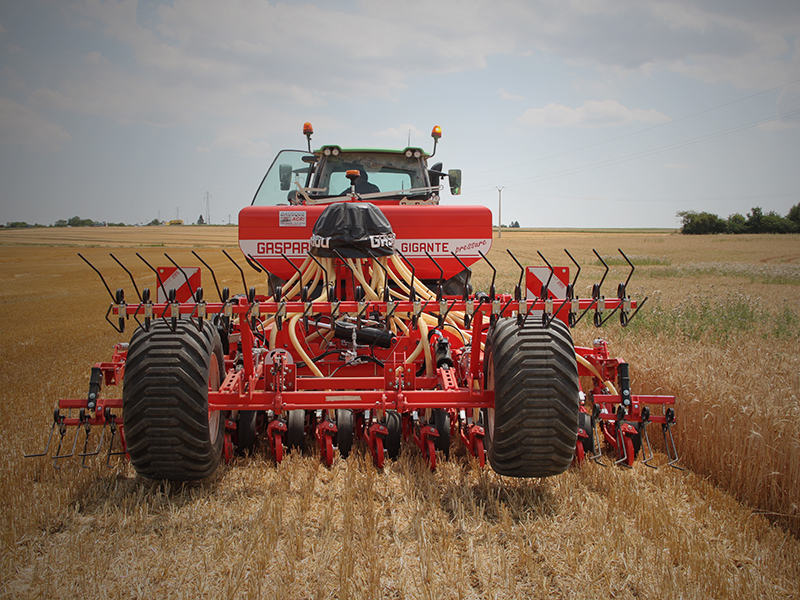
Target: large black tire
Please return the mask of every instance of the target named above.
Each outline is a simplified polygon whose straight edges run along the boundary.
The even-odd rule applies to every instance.
[[[190,321],[178,321],[175,333],[162,321],[154,321],[148,333],[140,328],[132,336],[128,351],[123,382],[123,409],[127,449],[133,466],[137,473],[149,479],[177,481],[199,480],[210,476],[216,469],[220,461],[224,438],[224,424],[219,411],[209,414],[208,391],[218,389],[224,374],[224,365],[220,338],[216,327],[206,321],[201,332]]]
[[[487,389],[495,389],[494,409],[485,410],[485,443],[491,467],[499,474],[516,477],[546,477],[564,472],[570,465],[574,455],[577,436],[579,405],[579,384],[574,347],[569,330],[562,322],[555,320],[547,327],[529,320],[523,327],[518,327],[514,318],[499,319],[487,336],[485,364]]]

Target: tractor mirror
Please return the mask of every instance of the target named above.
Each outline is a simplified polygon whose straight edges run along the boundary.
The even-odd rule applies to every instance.
[[[448,171],[448,175],[451,193],[453,195],[459,195],[461,192],[461,186],[462,174],[460,169],[452,169]]]
[[[292,174],[292,164],[279,164],[279,170],[280,188],[282,191],[286,191],[290,189],[291,180]]]

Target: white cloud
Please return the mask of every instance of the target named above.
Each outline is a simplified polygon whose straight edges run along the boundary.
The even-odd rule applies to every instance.
[[[44,119],[32,108],[0,96],[0,143],[24,146],[32,150],[57,151],[65,144],[71,141],[70,135],[59,126]]]
[[[522,96],[509,93],[505,89],[501,88],[498,90],[498,94],[502,100],[509,101],[521,101],[525,99]]]
[[[575,109],[565,106],[551,103],[542,108],[530,108],[518,120],[519,124],[537,127],[603,127],[624,125],[634,122],[659,123],[669,121],[669,117],[654,109],[630,109],[613,100],[597,101],[591,100],[586,102],[581,106]]]

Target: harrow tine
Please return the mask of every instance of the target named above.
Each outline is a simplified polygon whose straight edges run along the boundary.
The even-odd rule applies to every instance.
[[[401,251],[396,249],[395,251],[401,258],[404,261],[408,264],[411,269],[412,274],[411,281],[409,287],[409,301],[413,302],[416,300],[415,281],[415,266]]]
[[[649,297],[647,295],[638,305],[634,312],[630,316],[625,318],[625,322],[620,324],[623,327],[627,327],[631,321],[645,304]],[[621,322],[622,320],[622,314],[625,313],[621,313]]]
[[[594,445],[595,449],[595,453],[591,458],[595,463],[604,467],[609,466],[601,461],[602,455],[601,445],[599,442],[602,436],[597,434],[603,434],[599,429],[599,420],[600,408],[597,404],[593,405],[591,420],[591,425],[593,432],[593,438],[595,441]]]
[[[654,458],[654,454],[647,430],[647,427],[650,423],[650,413],[648,407],[644,407],[642,410],[642,428],[643,436],[649,452],[649,456],[648,457],[644,451],[644,444],[642,447],[642,451],[645,456],[643,464],[656,470],[659,468],[648,463]]]
[[[467,272],[467,275],[465,279],[463,291],[463,300],[467,300],[469,296],[469,286],[471,281],[472,271],[457,255],[455,252],[451,251],[451,253]]]
[[[114,253],[109,253],[109,255],[128,275],[133,285],[141,304],[142,300],[142,296],[139,291],[134,278],[132,274],[127,267],[112,254]]]
[[[196,296],[194,291],[191,285],[188,277],[183,269],[165,252],[164,255],[178,270],[183,276],[192,297],[192,300],[196,303],[199,301]]]
[[[156,275],[158,284],[163,293],[165,298],[169,297],[168,296],[167,291],[164,287],[164,285],[160,275],[156,269],[148,263],[137,251],[136,256],[140,258],[155,274]]]
[[[514,292],[514,299],[518,302],[517,321],[518,327],[522,327],[527,319],[529,312],[527,308],[527,298],[523,299],[522,296],[522,283],[525,272],[525,269],[513,254],[509,248],[507,252],[511,257],[520,269],[520,276]]]
[[[568,316],[567,320],[569,327],[574,328],[577,323],[576,317],[579,306],[575,307],[573,305],[573,300],[575,300],[575,291],[577,280],[580,274],[581,267],[572,256],[567,249],[563,249],[573,263],[577,268],[574,279],[573,279],[572,283],[568,284],[565,296],[568,303],[569,303]]]
[[[71,450],[69,454],[60,454],[63,441],[67,430],[66,426],[62,424],[60,428],[60,435],[59,444],[57,449],[56,454],[53,458],[53,466],[56,470],[61,468],[56,464],[59,459],[69,458],[74,456],[78,438],[80,433],[76,430]]]
[[[110,463],[111,457],[124,455],[126,452],[124,448],[117,452],[113,452],[113,447],[114,439],[117,433],[117,427],[116,423],[113,419],[117,417],[115,415],[111,415],[112,419],[110,423],[111,435],[109,442],[109,446],[106,463],[107,468],[113,468]]]
[[[674,422],[674,411],[671,407],[666,409],[666,423],[662,423],[662,430],[669,460],[670,461],[666,465],[682,471],[685,469],[676,465],[679,457],[671,430],[671,426]]]
[[[208,269],[212,276],[218,296],[222,302],[222,295],[214,272],[212,268],[192,249],[192,254]]]
[[[228,254],[226,250],[223,249],[222,251],[225,256],[234,264],[239,271],[242,279],[245,294],[249,293],[245,277],[243,271],[236,261]]]
[[[116,301],[115,295],[111,291],[101,272],[88,260],[82,254],[78,253],[78,256],[97,273],[112,299],[112,303]]]
[[[23,457],[27,458],[47,456],[51,442],[57,425],[60,426],[62,418],[58,409],[54,410],[54,419],[48,438],[44,451],[40,453],[23,454]]]
[[[495,283],[496,279],[496,269],[480,249],[478,252],[482,258],[489,266],[492,269],[493,273],[492,279],[490,287],[490,300],[494,301],[496,294],[496,287]]]

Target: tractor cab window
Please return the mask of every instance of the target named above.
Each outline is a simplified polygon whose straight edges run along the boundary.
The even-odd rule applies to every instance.
[[[315,184],[315,195],[336,196],[347,194],[351,188],[350,182],[346,177],[346,171],[355,169],[361,171],[361,176],[356,182],[356,192],[360,194],[399,192],[428,186],[426,172],[420,158],[407,157],[403,154],[368,152],[343,152],[337,155],[324,156],[319,168],[318,178]]]
[[[299,185],[306,188],[315,156],[307,152],[295,150],[283,150],[278,154],[261,183],[251,205],[286,205],[291,204],[299,189]]]

